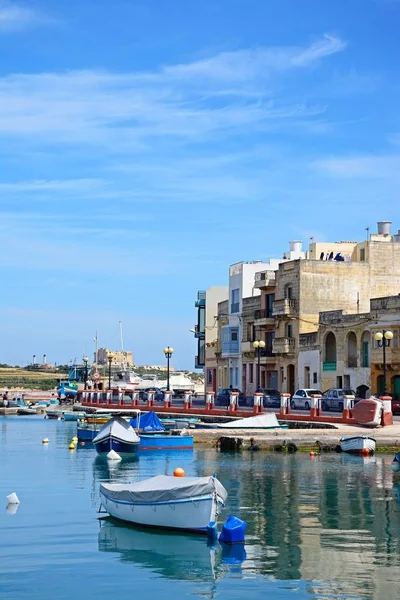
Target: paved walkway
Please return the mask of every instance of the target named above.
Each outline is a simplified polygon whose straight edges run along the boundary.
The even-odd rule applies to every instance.
[[[220,428],[215,430],[207,429],[189,430],[196,444],[215,445],[220,437],[241,438],[246,446],[250,438],[254,438],[255,442],[262,449],[271,449],[276,445],[292,442],[300,449],[314,446],[317,440],[323,445],[338,445],[342,436],[351,436],[364,435],[373,437],[377,443],[377,450],[381,448],[400,449],[400,422],[387,427],[369,428],[337,424],[334,429],[296,429],[274,430],[252,430]]]

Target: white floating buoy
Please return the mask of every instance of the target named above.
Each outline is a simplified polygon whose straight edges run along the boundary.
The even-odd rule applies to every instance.
[[[17,511],[19,507],[19,504],[11,504],[9,503],[6,507],[6,512],[9,514],[14,515]]]
[[[113,450],[111,450],[107,455],[107,459],[110,460],[122,460],[121,456],[116,452]]]
[[[16,493],[12,493],[6,497],[8,504],[19,504],[20,502]]]

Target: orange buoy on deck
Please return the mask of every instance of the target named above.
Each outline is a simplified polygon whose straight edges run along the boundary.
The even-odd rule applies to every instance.
[[[175,477],[184,477],[185,475],[185,471],[181,468],[179,467],[174,470],[173,475]]]

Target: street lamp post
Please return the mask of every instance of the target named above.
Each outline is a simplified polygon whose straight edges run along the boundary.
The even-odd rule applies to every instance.
[[[386,348],[390,346],[390,343],[393,338],[393,332],[389,330],[383,330],[375,333],[375,339],[377,342],[379,347],[383,348],[383,395],[385,396],[387,393],[386,366]]]
[[[257,356],[257,388],[256,392],[260,390],[260,362],[261,352],[265,347],[265,342],[262,340],[255,340],[253,343],[253,347],[255,348]]]
[[[108,365],[109,365],[108,372],[108,389],[111,389],[111,366],[113,358],[113,355],[110,351],[107,355]]]
[[[164,348],[164,353],[167,360],[167,391],[170,391],[170,358],[171,358],[174,351],[174,349],[168,346]]]
[[[85,369],[84,372],[84,387],[85,391],[87,389],[88,371],[88,362],[89,360],[87,356],[84,356],[83,359]]]

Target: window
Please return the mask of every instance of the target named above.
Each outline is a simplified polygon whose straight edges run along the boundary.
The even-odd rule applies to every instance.
[[[222,330],[222,354],[228,354],[232,353],[234,354],[239,352],[239,328],[235,327],[223,326],[221,332]]]
[[[267,294],[265,297],[265,302],[266,318],[271,318],[273,313],[272,314],[273,308],[273,304],[275,300],[275,294]]]
[[[280,368],[281,378],[281,383],[285,382],[284,381],[284,368],[282,367]]]
[[[254,374],[254,367],[253,363],[249,363],[249,383],[253,384]]]
[[[212,369],[207,369],[207,384],[212,384],[213,380],[213,376]]]
[[[316,372],[314,372],[313,375],[313,384],[317,384],[318,382],[318,376]]]
[[[287,324],[286,327],[286,337],[289,338],[293,338],[293,325],[291,324]]]
[[[360,251],[360,262],[365,262],[365,248],[361,248]]]
[[[272,349],[273,341],[275,338],[275,332],[268,331],[265,335],[266,353],[267,356],[271,355],[272,356],[273,354]]]
[[[233,369],[231,366],[229,369],[229,383],[232,388],[233,385]]]
[[[237,341],[238,339],[238,330],[232,328],[231,331],[231,341]]]
[[[394,330],[393,333],[393,347],[398,348],[399,346],[399,332],[398,330]]]
[[[370,367],[369,346],[369,341],[370,337],[369,332],[365,331],[362,336],[361,347],[361,367],[366,368]]]
[[[239,288],[231,290],[231,313],[238,313],[239,311],[239,305],[240,301],[239,294]]]
[[[350,375],[344,375],[344,385],[346,388],[350,388],[351,383],[350,380]],[[347,390],[343,390],[345,391],[341,393],[346,393],[349,391]]]
[[[237,387],[238,386],[239,378],[239,368],[237,367],[235,367],[235,381],[234,385]]]
[[[284,293],[284,297],[287,299],[293,299],[293,289],[291,284],[289,284],[285,286]]]
[[[247,337],[245,341],[250,341],[250,342],[254,341],[255,337],[255,328],[254,323],[247,323]]]

